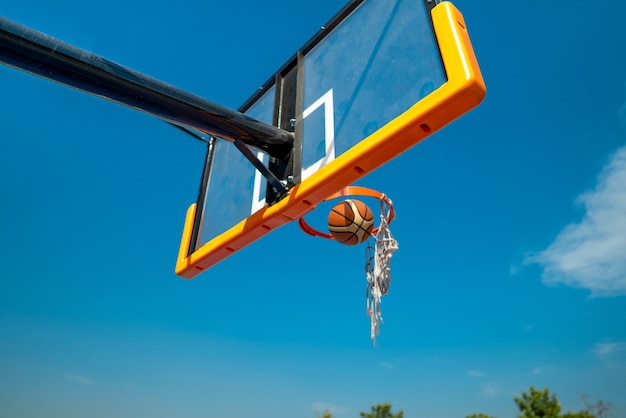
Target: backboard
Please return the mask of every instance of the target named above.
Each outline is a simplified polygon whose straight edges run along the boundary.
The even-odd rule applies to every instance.
[[[238,110],[253,118],[294,133],[294,148],[288,156],[277,158],[255,149],[254,157],[286,186],[284,191],[276,190],[232,141],[213,137],[209,145],[198,201],[191,205],[187,213],[176,269],[178,276],[191,278],[273,230],[301,217],[330,195],[349,185],[406,150],[479,104],[485,95],[485,86],[469,38],[462,15],[451,3],[432,0],[359,0],[350,2],[302,48],[258,91]]]

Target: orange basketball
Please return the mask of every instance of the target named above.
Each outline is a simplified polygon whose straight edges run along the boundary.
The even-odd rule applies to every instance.
[[[370,208],[361,201],[352,199],[348,199],[336,205],[331,211],[328,217],[328,225],[330,233],[337,242],[347,245],[356,245],[362,243],[370,237],[372,232],[374,223],[373,214]]]

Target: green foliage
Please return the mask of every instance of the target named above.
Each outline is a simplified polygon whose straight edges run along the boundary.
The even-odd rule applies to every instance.
[[[522,391],[521,397],[514,396],[514,400],[519,410],[518,418],[607,418],[611,405],[600,400],[593,403],[590,403],[588,395],[580,395],[586,407],[584,410],[577,412],[568,412],[561,415],[561,406],[555,394],[551,394],[548,388],[541,390],[535,389],[532,385],[528,392]],[[465,418],[493,418],[484,414],[472,414]]]
[[[361,418],[403,418],[403,411],[396,413],[391,413],[392,404],[387,403],[381,403],[383,404],[376,405],[371,407],[371,412],[367,413],[363,412],[360,413]]]
[[[581,412],[573,413],[569,412],[565,414],[560,416],[560,418],[598,418],[594,415],[592,415],[587,411],[579,411]]]
[[[576,413],[570,412],[561,414],[561,406],[555,394],[551,394],[549,389],[538,390],[531,386],[528,392],[523,391],[520,397],[514,395],[514,400],[519,410],[518,418],[607,418],[611,405],[600,400],[592,403],[587,395],[580,395],[585,405],[585,409]],[[404,418],[402,410],[396,413],[391,412],[392,406],[389,402],[371,406],[371,412],[360,412],[360,418]],[[468,415],[466,418],[495,418],[481,413]],[[330,411],[325,410],[322,415],[316,414],[317,418],[332,418]]]
[[[599,400],[592,403],[589,396],[585,394],[581,394],[582,400],[586,407],[585,411],[588,415],[582,417],[585,418],[589,417],[594,418],[607,418],[611,407],[610,403]],[[570,416],[565,418],[571,418]]]
[[[319,418],[332,418],[332,415],[329,410],[325,410],[322,414],[323,415],[320,415],[316,413],[316,416]]]
[[[544,388],[543,390],[538,390],[531,386],[529,392],[522,391],[522,396],[520,397],[514,396],[514,400],[520,412],[517,418],[559,418],[561,407],[557,399],[555,394],[550,394],[548,388]]]

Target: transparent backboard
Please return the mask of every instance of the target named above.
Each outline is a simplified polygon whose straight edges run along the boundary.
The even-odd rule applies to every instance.
[[[368,0],[357,7],[347,19],[304,56],[304,109],[302,117],[302,181],[387,123],[403,113],[446,81],[443,68],[428,16],[421,0],[386,1]],[[265,203],[265,186],[263,177],[229,141],[217,140],[205,204],[204,213],[210,215],[203,218],[199,245],[204,244],[263,207]],[[247,115],[266,123],[273,124],[275,89],[274,85],[246,111]],[[269,156],[258,152],[258,156],[267,164]]]
[[[305,178],[407,110],[414,104],[442,85],[446,80],[436,43],[423,2],[419,0],[389,1],[373,1],[364,2],[340,25],[304,57],[304,103],[302,143],[303,177]]]
[[[484,96],[485,89],[461,14],[448,2],[430,8],[426,0],[367,0],[352,2],[311,41],[242,109],[248,115],[263,122],[282,126],[280,105],[283,75],[295,68],[298,72],[293,120],[296,139],[294,184],[287,196],[278,202],[266,203],[267,181],[231,142],[217,138],[213,151],[210,170],[205,170],[204,189],[200,192],[202,199],[189,210],[176,273],[190,278],[279,226],[302,216],[322,200],[386,162],[478,104]],[[255,150],[256,157],[267,166],[270,160],[268,155]]]
[[[206,194],[204,210],[202,212],[207,215],[202,218],[200,233],[200,245],[206,243],[265,206],[266,189],[263,177],[235,146],[232,142],[217,138],[209,176],[207,190],[200,192]],[[246,114],[260,121],[271,124],[273,117],[275,88],[272,87],[250,108]],[[267,154],[258,151],[257,157],[267,165],[269,159]]]

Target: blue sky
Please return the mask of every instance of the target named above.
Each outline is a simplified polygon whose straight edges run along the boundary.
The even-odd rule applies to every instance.
[[[311,417],[327,408],[338,418],[354,417],[377,402],[389,401],[409,417],[460,417],[476,412],[514,418],[512,396],[531,385],[555,390],[567,411],[581,409],[580,393],[613,403],[613,417],[626,416],[626,57],[626,37],[622,25],[626,4],[616,0],[593,6],[578,0],[566,4],[517,1],[485,3],[460,0],[454,3],[463,13],[489,90],[481,106],[359,182],[389,194],[399,213],[391,228],[401,247],[392,260],[393,284],[383,303],[384,324],[375,349],[371,344],[364,300],[363,251],[304,236],[294,224],[283,227],[189,282],[173,273],[186,207],[195,200],[205,147],[153,118],[6,67],[0,67],[0,203],[0,415],[8,417]],[[51,2],[25,0],[3,4],[2,15],[226,106],[236,108],[344,4],[340,2],[239,1],[125,2],[111,0],[105,5],[66,0]]]

